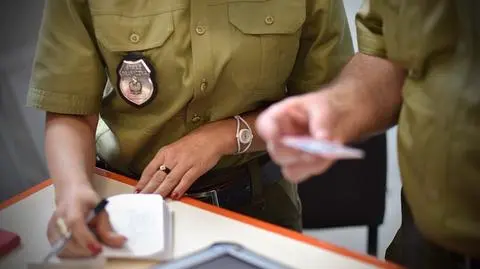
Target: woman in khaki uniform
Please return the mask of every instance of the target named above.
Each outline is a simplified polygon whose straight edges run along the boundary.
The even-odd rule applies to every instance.
[[[242,213],[297,230],[301,229],[300,205],[295,186],[279,177],[260,173],[266,158],[264,144],[253,129],[257,115],[269,104],[285,97],[315,90],[335,76],[353,53],[342,1],[318,0],[180,1],[174,0],[152,1],[114,1],[47,0],[28,98],[29,105],[46,111],[46,152],[49,170],[54,181],[57,209],[49,226],[49,238],[51,242],[58,237],[53,224],[58,217],[64,219],[73,233],[73,240],[64,251],[63,256],[87,256],[101,252],[100,241],[113,247],[122,245],[126,239],[112,232],[105,214],[96,220],[98,239],[89,230],[83,221],[85,213],[101,199],[89,184],[97,156],[98,165],[138,179],[137,192],[158,194],[175,199],[188,195]]]

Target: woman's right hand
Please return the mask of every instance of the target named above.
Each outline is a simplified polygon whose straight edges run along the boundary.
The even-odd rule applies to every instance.
[[[61,253],[57,256],[63,258],[89,257],[98,255],[102,250],[102,244],[115,248],[122,247],[127,239],[125,237],[114,232],[109,221],[108,214],[104,209],[90,224],[85,222],[86,217],[90,210],[94,208],[99,203],[101,199],[89,184],[82,185],[70,186],[66,189],[56,189],[57,195],[56,203],[57,207],[48,224],[47,233],[48,241],[52,244],[62,237],[57,227],[57,219],[62,217],[69,230],[72,234],[72,237]],[[96,235],[92,232],[95,231]]]

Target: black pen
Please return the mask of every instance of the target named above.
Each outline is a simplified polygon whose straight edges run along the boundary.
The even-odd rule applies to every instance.
[[[73,235],[69,232],[62,218],[57,219],[57,226],[63,236],[52,245],[52,249],[50,251],[44,259],[44,263],[49,262],[50,258],[56,255],[62,251]],[[85,220],[87,224],[93,220],[99,213],[103,211],[108,203],[108,200],[102,199],[97,205],[94,209],[90,210],[90,211]]]

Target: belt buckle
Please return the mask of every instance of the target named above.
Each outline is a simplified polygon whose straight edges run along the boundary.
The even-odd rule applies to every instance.
[[[214,205],[219,207],[220,205],[219,204],[218,195],[216,190],[212,190],[208,191],[190,194],[185,195],[188,197],[199,199],[204,199],[206,198],[211,199],[213,205]]]

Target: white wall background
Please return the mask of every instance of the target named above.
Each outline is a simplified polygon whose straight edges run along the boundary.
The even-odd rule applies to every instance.
[[[41,0],[1,0],[2,16],[0,16],[0,28],[2,35],[0,46],[0,166],[0,201],[5,199],[37,183],[47,177],[43,152],[43,141],[44,113],[24,107],[37,33],[43,4]],[[379,257],[383,257],[386,248],[400,224],[400,184],[396,154],[396,136],[395,129],[388,131],[388,189],[385,222],[381,227],[379,235]],[[366,228],[360,227],[359,228],[337,229],[331,229],[319,231],[307,231],[307,233],[321,239],[361,252],[366,252]],[[356,40],[356,36],[354,24],[354,16],[361,4],[361,0],[344,0],[345,5],[353,38]]]

